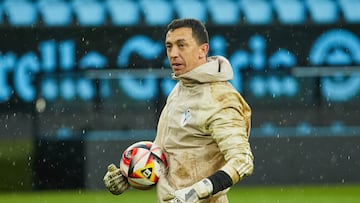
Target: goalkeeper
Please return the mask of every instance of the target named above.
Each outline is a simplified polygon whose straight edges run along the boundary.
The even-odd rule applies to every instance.
[[[173,73],[172,78],[178,81],[168,98],[166,104],[162,112],[158,123],[157,134],[154,142],[162,147],[167,156],[169,166],[167,174],[160,177],[157,187],[158,203],[168,202],[173,203],[227,203],[228,199],[226,194],[229,188],[253,172],[253,157],[249,142],[251,114],[251,109],[243,98],[233,87],[229,82],[233,77],[232,67],[227,59],[221,56],[208,57],[209,45],[209,38],[205,26],[199,21],[195,19],[176,19],[169,24],[166,31],[166,39],[165,43],[168,57]],[[109,169],[104,178],[105,186],[114,194],[122,194],[129,186],[126,180],[114,165],[110,165]]]

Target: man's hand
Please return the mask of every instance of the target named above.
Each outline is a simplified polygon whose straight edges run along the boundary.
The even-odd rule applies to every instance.
[[[213,185],[209,179],[206,178],[202,180],[189,187],[179,190],[177,190],[170,194],[164,198],[164,201],[169,201],[169,203],[197,203],[201,201],[199,200],[209,197],[212,193],[213,189]]]
[[[126,177],[124,177],[121,173],[120,169],[115,166],[114,164],[110,164],[108,167],[108,170],[103,179],[105,186],[112,194],[117,195],[121,194],[126,190],[129,188],[129,184],[127,181]]]

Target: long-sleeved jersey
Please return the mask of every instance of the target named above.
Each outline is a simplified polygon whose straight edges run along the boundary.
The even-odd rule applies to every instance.
[[[171,191],[180,189],[190,186],[198,181],[211,175],[219,170],[223,170],[231,177],[234,185],[244,177],[251,174],[253,170],[253,157],[248,139],[249,137],[251,122],[251,110],[249,106],[243,98],[229,82],[233,77],[233,72],[230,63],[223,57],[219,56],[209,57],[208,62],[186,73],[179,76],[173,76],[178,82],[168,97],[166,104],[160,116],[155,143],[162,147],[167,156],[167,160],[169,165],[167,174],[161,177],[157,186],[158,202],[163,202],[162,197]],[[228,202],[225,190],[214,195],[203,202]]]

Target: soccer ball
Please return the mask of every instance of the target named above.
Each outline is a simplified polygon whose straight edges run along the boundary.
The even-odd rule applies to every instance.
[[[167,167],[168,166],[165,155],[159,146],[149,141],[141,141],[135,143],[130,146],[123,152],[122,157],[120,163],[120,168],[123,175],[127,178],[129,183],[133,188],[142,190],[146,190],[150,189],[155,186],[160,176],[166,173]]]

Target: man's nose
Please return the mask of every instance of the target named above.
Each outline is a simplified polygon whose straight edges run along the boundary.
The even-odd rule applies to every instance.
[[[169,51],[168,55],[170,58],[174,58],[178,56],[179,53],[177,48],[173,47],[175,48],[173,48],[170,50]]]

